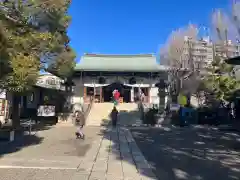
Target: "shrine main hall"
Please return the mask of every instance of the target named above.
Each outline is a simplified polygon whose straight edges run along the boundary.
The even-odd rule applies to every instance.
[[[159,103],[158,89],[155,85],[160,79],[167,80],[168,78],[167,67],[163,66],[158,63],[155,55],[151,54],[127,55],[117,55],[95,54],[84,54],[81,58],[80,62],[76,65],[73,76],[73,80],[75,85],[74,89],[74,93],[72,99],[72,104],[81,103],[86,103],[90,101],[90,98],[93,98],[95,103],[112,102],[112,94],[113,90],[118,90],[120,93],[120,99],[122,103],[130,103],[136,101],[140,90],[145,96],[144,101],[147,103]]]

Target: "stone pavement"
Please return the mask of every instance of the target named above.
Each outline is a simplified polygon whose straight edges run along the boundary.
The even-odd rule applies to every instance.
[[[69,127],[56,127],[56,129],[39,132],[43,134],[47,137],[51,136],[51,138],[44,140],[42,144],[34,145],[26,148],[22,148],[21,150],[0,156],[0,179],[3,180],[15,179],[22,180],[33,180],[42,179],[46,180],[50,179],[79,180],[130,180],[139,180],[156,179],[156,178],[147,162],[137,146],[129,130],[123,127],[119,127],[115,129],[109,128],[104,128],[92,129],[91,132],[95,135],[88,135],[90,131],[86,132],[86,141],[77,140],[73,137],[64,138],[60,141],[54,142],[53,139],[57,137],[56,132],[62,132],[62,134],[58,134],[58,136],[65,137],[69,133],[71,128]],[[55,143],[62,143],[62,145],[58,145]],[[84,148],[82,153],[80,148]],[[56,131],[54,135],[52,131]],[[48,155],[44,156],[48,151]]]
[[[78,179],[101,180],[105,179],[110,180],[139,180],[156,179],[155,175],[152,172],[150,167],[142,154],[138,148],[129,130],[125,128],[118,128],[116,129],[105,129],[103,133],[103,137],[101,141],[94,144],[92,149],[88,152],[77,169],[77,173],[75,174],[75,178]],[[95,150],[98,149],[98,151]]]
[[[182,128],[176,127],[148,128],[139,127],[139,128],[131,128],[132,135],[145,157],[151,165],[153,171],[160,180],[178,180],[182,179],[197,180],[209,180],[213,179],[224,180],[240,180],[240,133],[224,132],[216,129],[203,126],[193,126],[191,127],[186,127]]]

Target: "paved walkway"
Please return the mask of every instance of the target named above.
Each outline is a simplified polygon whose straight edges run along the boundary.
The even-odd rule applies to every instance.
[[[75,138],[70,132],[75,131],[69,127],[54,127],[56,128],[40,132],[38,133],[41,138],[46,138],[37,144],[36,144],[13,151],[9,154],[3,154],[0,157],[0,168],[1,180],[17,179],[22,180],[33,180],[42,179],[46,180],[50,179],[67,180],[138,180],[156,179],[144,157],[137,146],[129,130],[122,127],[116,129],[106,128],[87,127],[85,131],[87,137],[85,141],[73,139]],[[63,139],[57,141],[53,139],[58,137],[58,136],[62,137]]]
[[[110,180],[139,180],[156,179],[143,155],[141,153],[132,137],[132,136],[128,129],[124,128],[118,128],[116,129],[112,129],[104,130],[104,134],[102,140],[93,144],[92,148],[87,154],[78,168],[75,178],[83,180],[86,179],[92,180],[96,179],[101,180],[105,179]]]

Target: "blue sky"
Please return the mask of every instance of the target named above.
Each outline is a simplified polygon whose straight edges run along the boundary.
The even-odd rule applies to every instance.
[[[178,28],[186,25],[190,22],[203,26],[209,26],[210,24],[212,11],[216,8],[229,8],[230,4],[230,0],[205,0],[198,1],[192,0],[72,0],[72,4],[70,8],[69,12],[72,17],[72,22],[69,28],[68,33],[71,39],[71,45],[77,53],[77,62],[84,53],[120,54],[157,53],[171,31]]]

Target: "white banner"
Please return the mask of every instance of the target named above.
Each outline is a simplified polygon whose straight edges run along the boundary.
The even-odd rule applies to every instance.
[[[84,84],[84,86],[89,87],[102,87],[110,85],[108,84]]]
[[[150,85],[148,84],[124,84],[125,86],[134,87],[150,87]]]

